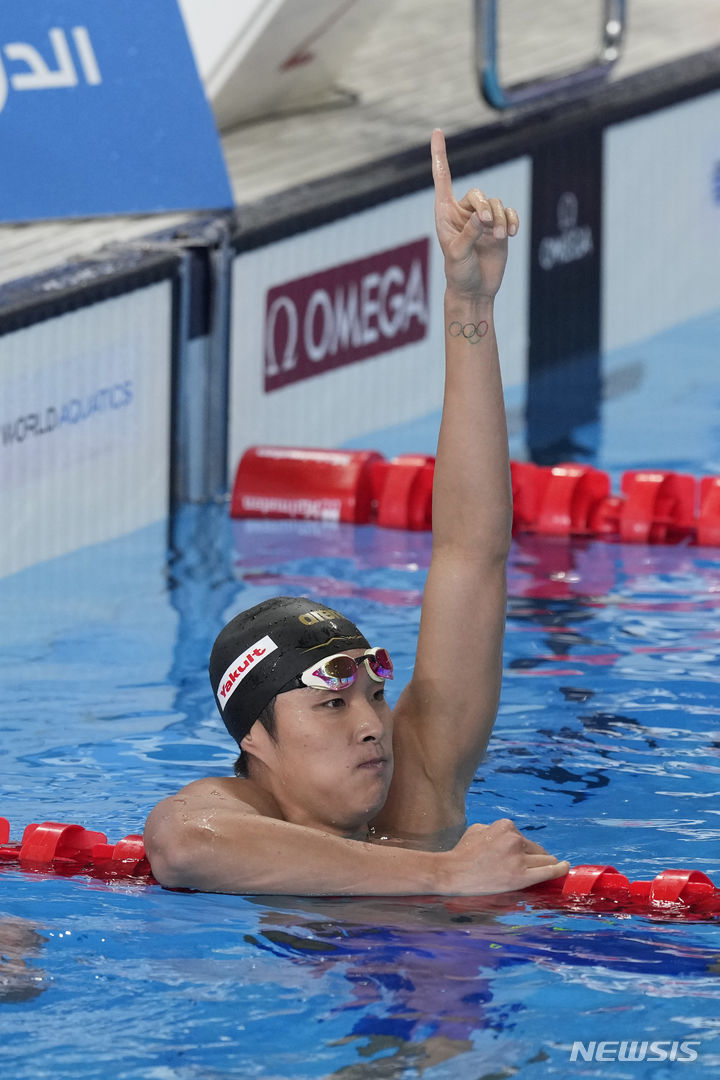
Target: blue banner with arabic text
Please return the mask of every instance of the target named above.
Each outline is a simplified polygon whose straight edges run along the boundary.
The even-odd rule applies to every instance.
[[[198,75],[177,0],[37,0],[2,0],[0,15],[0,221],[24,221],[36,219],[177,210],[218,209],[232,206],[232,194],[215,124]]]

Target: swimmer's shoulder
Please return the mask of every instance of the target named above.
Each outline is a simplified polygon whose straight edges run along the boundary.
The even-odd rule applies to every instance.
[[[248,778],[234,777],[207,777],[190,783],[164,802],[184,805],[187,810],[217,807],[236,808],[239,812],[252,813],[274,818],[283,818],[280,809],[272,795]]]
[[[145,850],[156,877],[164,884],[174,879],[173,867],[183,873],[203,859],[214,838],[220,837],[240,839],[244,824],[257,817],[281,819],[281,814],[275,800],[250,780],[232,777],[210,777],[190,783],[175,794],[164,799],[153,808],[147,819],[143,833]]]

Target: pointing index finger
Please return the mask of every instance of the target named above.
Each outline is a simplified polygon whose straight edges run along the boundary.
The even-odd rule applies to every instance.
[[[432,171],[436,194],[439,200],[449,199],[453,197],[452,180],[447,157],[444,133],[439,129],[435,129],[432,134],[431,145]]]

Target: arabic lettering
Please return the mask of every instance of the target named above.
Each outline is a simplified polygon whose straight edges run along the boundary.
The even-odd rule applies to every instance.
[[[90,85],[98,85],[102,83],[102,78],[92,44],[86,27],[79,26],[73,29],[73,37],[80,61],[82,65],[86,81]]]
[[[49,30],[50,43],[54,57],[54,67],[48,64],[39,50],[27,42],[9,42],[0,50],[7,60],[25,65],[27,70],[7,73],[0,57],[0,112],[5,106],[10,86],[16,91],[41,90],[76,87],[79,81],[78,71],[72,55],[67,34],[63,29],[55,27]],[[72,37],[82,73],[87,84],[92,86],[102,84],[102,77],[87,27],[77,26],[72,29]]]
[[[30,70],[26,73],[12,74],[10,79],[13,89],[20,91],[69,87],[77,85],[78,79],[65,32],[56,28],[49,31],[49,35],[58,67],[56,71],[51,70],[37,49],[29,44],[19,42],[9,43],[4,50],[6,57],[11,60],[24,62]]]

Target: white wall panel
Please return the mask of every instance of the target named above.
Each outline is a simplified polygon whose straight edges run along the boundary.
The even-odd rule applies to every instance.
[[[171,367],[171,283],[163,282],[0,336],[0,518],[2,525],[0,576],[35,563],[92,543],[111,539],[160,519],[167,513]]]
[[[609,351],[649,337],[675,324],[720,307],[720,91],[609,128],[605,133],[604,162],[602,333],[604,351]]]

